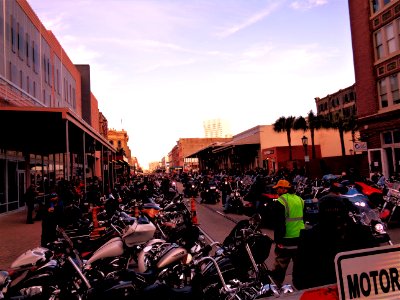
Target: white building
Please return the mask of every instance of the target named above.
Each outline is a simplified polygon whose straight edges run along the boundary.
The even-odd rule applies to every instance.
[[[229,122],[225,120],[219,119],[210,119],[205,121],[204,120],[203,125],[206,139],[207,138],[228,138],[232,137],[232,135]]]

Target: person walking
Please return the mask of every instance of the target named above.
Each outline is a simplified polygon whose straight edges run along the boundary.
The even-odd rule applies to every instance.
[[[227,212],[228,210],[228,203],[230,195],[232,192],[231,179],[226,176],[225,176],[220,184],[219,189],[220,187],[221,193],[222,205],[224,212]]]
[[[305,228],[303,218],[304,200],[293,192],[291,185],[287,180],[279,180],[277,184],[272,188],[276,189],[279,198],[274,203],[274,240],[276,245],[275,250],[276,255],[275,260],[274,267],[271,272],[271,275],[278,287],[281,287],[285,278],[287,269],[290,261],[295,259],[297,250],[297,246],[301,230]]]
[[[33,214],[36,197],[37,197],[38,193],[34,184],[31,184],[27,189],[23,197],[25,203],[27,208],[27,214],[26,223],[28,224],[32,224],[34,223],[33,218]]]

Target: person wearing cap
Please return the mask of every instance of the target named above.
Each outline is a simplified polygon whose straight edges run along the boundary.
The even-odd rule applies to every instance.
[[[290,261],[295,259],[300,231],[305,228],[303,218],[304,204],[304,200],[293,192],[291,185],[287,180],[279,180],[277,184],[273,187],[279,196],[277,200],[274,203],[274,240],[276,245],[275,250],[276,257],[273,270],[272,270],[271,275],[278,287],[280,287],[284,281],[287,269]]]

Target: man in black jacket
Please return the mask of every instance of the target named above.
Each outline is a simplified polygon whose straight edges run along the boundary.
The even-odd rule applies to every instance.
[[[320,199],[319,204],[318,223],[310,229],[305,229],[301,231],[298,245],[297,257],[293,265],[293,284],[298,289],[303,289],[335,283],[336,281],[336,276],[334,260],[337,253],[347,251],[379,246],[369,233],[365,229],[358,226],[350,219],[345,201],[339,192],[344,188],[339,184],[335,183],[331,186],[330,193]]]
[[[34,223],[33,218],[33,214],[35,201],[38,194],[36,190],[36,189],[35,185],[31,184],[27,189],[25,194],[24,195],[23,199],[24,199],[27,209],[27,216],[26,223],[28,224],[32,224]]]

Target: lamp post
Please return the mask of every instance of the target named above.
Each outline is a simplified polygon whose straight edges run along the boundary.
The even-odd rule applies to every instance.
[[[301,139],[304,150],[305,157],[304,155],[305,163],[305,174],[307,177],[308,172],[308,168],[307,165],[309,161],[308,152],[308,138],[305,136],[304,135]]]

